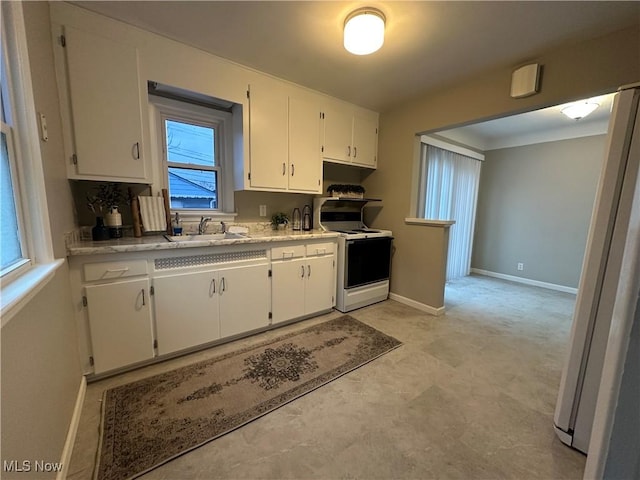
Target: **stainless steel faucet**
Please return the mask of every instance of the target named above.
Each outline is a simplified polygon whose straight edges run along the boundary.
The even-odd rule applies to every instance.
[[[206,217],[202,216],[198,227],[198,235],[202,235],[206,232],[206,228],[208,221],[209,223],[212,219],[210,217]]]
[[[221,224],[221,228],[220,233],[226,233],[227,229],[227,227],[224,221],[221,221],[220,224]]]

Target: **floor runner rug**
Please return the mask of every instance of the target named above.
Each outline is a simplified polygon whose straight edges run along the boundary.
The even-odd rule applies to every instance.
[[[400,345],[399,341],[345,314],[338,318],[230,353],[107,390],[104,394],[100,442],[94,478],[98,480],[119,480],[135,478],[177,457],[243,425],[365,364]]]

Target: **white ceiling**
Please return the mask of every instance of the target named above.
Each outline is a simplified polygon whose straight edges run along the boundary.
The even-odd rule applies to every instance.
[[[640,23],[640,2],[584,1],[547,1],[537,2],[375,1],[365,3],[350,1],[87,1],[72,2],[85,8],[202,49],[217,55],[365,107],[383,111],[431,89],[437,89],[498,67],[516,67],[557,46],[592,38]],[[347,53],[342,46],[342,28],[346,14],[363,5],[379,8],[386,16],[386,40],[381,50],[371,55],[359,57]]]
[[[640,2],[586,1],[496,1],[373,1],[369,2],[317,1],[78,1],[74,3],[82,7],[199,48],[230,60],[380,112],[429,90],[442,88],[488,70],[501,67],[514,68],[557,46],[596,37],[634,25],[640,25]],[[556,107],[449,131],[446,136],[483,150],[607,132],[608,106],[603,104],[593,115],[577,122],[564,118]],[[342,26],[348,13],[364,5],[375,7],[383,11],[387,19],[385,43],[381,50],[371,55],[359,57],[347,53],[342,46]]]
[[[535,111],[452,129],[435,132],[438,136],[447,138],[478,150],[483,151],[582,137],[607,133],[613,101],[615,93],[588,99],[599,104],[598,108],[588,116],[579,120],[572,120],[560,112],[567,104],[555,106]]]

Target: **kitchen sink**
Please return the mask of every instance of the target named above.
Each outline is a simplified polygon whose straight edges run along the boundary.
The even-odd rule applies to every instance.
[[[169,235],[165,235],[166,239],[171,242],[178,242],[201,241],[221,240],[230,239],[237,239],[250,238],[246,235],[236,233],[226,232],[227,233],[205,234],[195,234],[175,236]]]

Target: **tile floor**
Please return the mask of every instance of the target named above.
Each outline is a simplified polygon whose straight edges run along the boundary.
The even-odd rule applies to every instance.
[[[553,414],[575,299],[573,295],[473,275],[448,284],[446,291],[447,314],[436,318],[391,300],[352,312],[352,316],[404,342],[401,347],[251,423],[144,475],[143,479],[445,479],[581,479],[586,456],[563,445],[553,433]],[[222,353],[340,315],[336,312],[99,382],[89,385],[68,478],[72,480],[91,479],[97,445],[101,395],[104,389]]]

